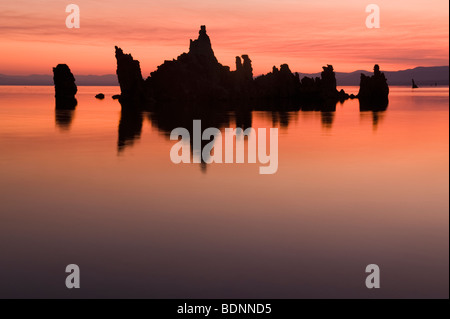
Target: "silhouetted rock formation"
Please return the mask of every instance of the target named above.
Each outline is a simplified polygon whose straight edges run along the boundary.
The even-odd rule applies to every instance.
[[[132,108],[141,105],[145,103],[144,84],[141,72],[139,61],[133,59],[132,54],[124,54],[122,50],[116,46],[115,49],[115,54],[117,62],[117,67],[116,74],[117,74],[121,91],[121,95],[119,101],[128,108]]]
[[[113,94],[112,99],[117,100],[122,96],[120,95],[114,95]]]
[[[415,82],[413,78],[412,80],[412,88],[414,89],[419,88]]]
[[[69,68],[66,64],[59,64],[53,68],[53,78],[55,89],[55,94],[56,108],[61,109],[73,109],[77,106],[77,101],[75,98],[77,91],[77,87],[75,83],[75,79]]]
[[[198,40],[190,40],[190,44],[189,53],[192,55],[203,58],[209,64],[219,63],[218,62],[213,52],[210,39],[206,32],[206,26],[201,26],[199,33]]]
[[[233,85],[232,90],[234,93],[235,97],[248,96],[252,94],[253,74],[252,63],[248,55],[242,55],[242,61],[240,56],[236,56],[236,71],[231,72],[232,79]]]
[[[255,93],[255,97],[260,98],[266,99],[293,98],[299,98],[301,94],[300,87],[300,83],[299,79],[298,74],[293,74],[286,63],[280,66],[280,69],[274,66],[271,73],[257,77],[254,81]]]
[[[384,73],[380,72],[380,67],[376,64],[374,67],[374,76],[366,76],[363,74],[361,74],[360,90],[358,96],[362,107],[370,109],[377,108],[384,109],[387,107],[388,103],[389,87]]]
[[[230,68],[219,63],[216,58],[205,26],[201,26],[198,38],[190,41],[189,52],[181,54],[177,59],[166,61],[161,65],[143,81],[139,61],[133,59],[130,54],[124,54],[121,48],[116,47],[117,73],[122,93],[119,100],[123,108],[148,107],[160,103],[175,101],[203,101],[265,99],[283,99],[325,101],[336,101],[350,98],[345,92],[336,90],[336,79],[332,66],[324,67],[322,78],[317,80],[309,79],[300,81],[298,74],[293,74],[286,63],[279,68],[274,67],[272,72],[254,79],[253,74],[252,62],[247,54],[236,58],[236,70],[230,72]]]
[[[266,100],[288,100],[303,104],[302,108],[308,108],[308,104],[314,109],[329,111],[334,111],[337,102],[356,97],[348,94],[342,90],[338,91],[335,73],[331,64],[324,67],[320,78],[311,78],[305,77],[300,80],[298,73],[293,74],[287,64],[280,65],[280,69],[274,67],[271,73],[254,78],[253,73],[252,62],[247,54],[236,58],[236,70],[230,72],[230,68],[219,63],[214,54],[205,26],[201,26],[198,38],[190,41],[189,52],[181,54],[178,58],[171,61],[167,60],[161,65],[144,80],[142,76],[139,62],[116,46],[117,72],[121,90],[120,102],[123,109],[135,109],[152,108],[156,105],[174,101],[193,101]],[[379,71],[379,67],[375,65],[375,74],[371,77],[361,76],[361,87],[358,97],[363,101],[376,102],[387,100],[389,91],[384,74]]]
[[[306,77],[303,78],[300,83],[300,88],[301,96],[306,100],[312,102],[321,103],[334,104],[338,101],[343,101],[349,98],[354,98],[354,96],[349,96],[342,88],[339,92],[337,89],[337,85],[335,73],[332,65],[328,65],[325,67],[323,67],[323,71],[321,74],[321,78],[316,77],[315,79]]]
[[[100,99],[104,99],[105,97],[106,96],[102,93],[98,93],[100,94],[95,95],[95,98]]]
[[[209,37],[206,33],[206,28],[202,26],[199,33],[198,39],[190,42],[190,48],[188,53],[184,53],[175,60],[165,62],[156,69],[145,81],[147,100],[154,100],[158,102],[165,101],[214,100],[227,99],[231,97],[232,83],[230,69],[224,66],[218,62],[214,55]]]

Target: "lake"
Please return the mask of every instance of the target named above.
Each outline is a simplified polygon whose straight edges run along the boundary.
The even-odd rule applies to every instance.
[[[272,175],[259,175],[259,164],[173,164],[169,154],[174,143],[167,134],[180,123],[192,123],[192,118],[148,112],[134,116],[121,115],[120,104],[110,96],[120,93],[119,87],[79,87],[76,110],[55,110],[54,87],[0,86],[0,297],[179,298],[449,298],[449,88],[419,88],[391,87],[390,101],[386,112],[360,111],[357,99],[337,104],[335,112],[301,111],[252,111],[243,117],[255,128],[279,128],[278,172]],[[81,269],[81,289],[70,290],[65,287],[65,267],[76,263]],[[368,264],[378,264],[381,272],[381,288],[370,290],[365,286]],[[218,128],[235,127],[242,118],[225,112],[215,115],[222,120],[211,120]],[[107,95],[103,101],[93,98],[99,91]],[[357,93],[358,87],[344,87],[348,93]]]

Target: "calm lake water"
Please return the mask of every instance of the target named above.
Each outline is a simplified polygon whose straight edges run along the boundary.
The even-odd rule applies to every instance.
[[[73,111],[54,111],[53,87],[4,87],[0,92],[0,297],[64,297],[225,298],[364,298],[449,297],[449,88],[391,88],[389,108],[383,112],[360,112],[358,100],[351,100],[337,106],[335,112],[253,112],[246,116],[253,127],[279,127],[279,168],[275,175],[259,175],[259,164],[172,164],[169,154],[174,143],[167,135],[178,123],[148,112],[137,118],[121,117],[120,104],[110,96],[119,93],[119,87],[79,87],[77,108]],[[381,268],[381,289],[370,290],[365,287],[365,267],[375,263]],[[74,263],[81,268],[81,290],[67,290],[65,266]],[[219,114],[225,120],[220,127],[236,127],[235,120],[231,114]],[[93,98],[99,91],[106,94],[105,101]],[[345,90],[357,94],[356,86]],[[193,124],[191,117],[180,121]]]

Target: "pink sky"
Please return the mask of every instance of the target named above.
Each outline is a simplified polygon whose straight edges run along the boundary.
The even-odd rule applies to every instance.
[[[225,1],[201,0],[170,0],[160,1],[138,0],[76,0],[70,1],[52,0],[45,1],[16,0],[0,2],[0,74],[50,74],[52,67],[59,63],[67,63],[75,74],[115,74],[114,45],[118,45],[141,62],[143,76],[147,75],[166,59],[171,59],[188,50],[189,39],[197,37],[200,25],[205,24],[212,41],[214,51],[220,62],[234,69],[234,59],[236,55],[249,54],[253,62],[255,75],[270,72],[273,65],[288,63],[292,71],[305,72],[319,72],[322,65],[333,64],[336,71],[346,72],[361,69],[371,70],[374,63],[379,63],[384,71],[412,68],[418,66],[449,65],[449,4],[447,0],[410,1],[352,0],[343,2],[327,0],[229,0]],[[81,29],[67,29],[65,25],[66,14],[65,7],[72,2],[79,5],[81,13]],[[381,8],[381,29],[367,29],[365,23],[367,15],[364,8],[371,3],[376,3]]]

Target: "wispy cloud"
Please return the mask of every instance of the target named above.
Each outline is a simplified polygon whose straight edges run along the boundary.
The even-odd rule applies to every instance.
[[[370,68],[373,62],[383,63],[388,68],[404,68],[419,65],[448,65],[448,2],[438,0],[428,1],[380,1],[382,28],[369,30],[365,26],[365,1],[352,0],[341,3],[328,0],[317,2],[294,0],[230,0],[225,2],[198,0],[168,0],[163,2],[131,0],[125,2],[117,0],[103,1],[82,0],[76,1],[81,10],[81,29],[65,28],[65,2],[18,0],[0,4],[0,44],[7,49],[0,62],[0,71],[11,70],[20,62],[25,70],[31,68],[39,70],[39,62],[64,57],[74,63],[76,68],[111,74],[114,56],[99,58],[103,54],[111,54],[111,47],[117,43],[141,59],[146,72],[157,66],[162,60],[173,58],[188,48],[188,39],[196,37],[199,24],[206,24],[217,56],[225,64],[232,64],[236,55],[245,53],[251,55],[256,73],[268,72],[272,65],[288,62],[293,70],[308,72],[316,71],[323,63],[332,63],[347,71],[357,68]],[[43,56],[32,61],[18,61],[17,57],[23,57],[23,49]]]

